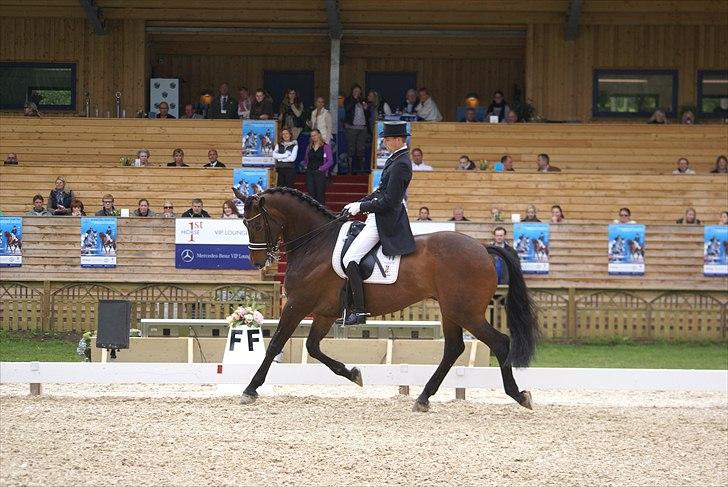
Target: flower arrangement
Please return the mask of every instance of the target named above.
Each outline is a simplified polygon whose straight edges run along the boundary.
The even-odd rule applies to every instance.
[[[240,306],[236,309],[226,319],[230,327],[247,326],[258,326],[263,325],[264,317],[254,306],[250,305],[248,306]]]
[[[126,156],[122,156],[119,160],[122,166],[131,166],[133,163],[133,159]]]

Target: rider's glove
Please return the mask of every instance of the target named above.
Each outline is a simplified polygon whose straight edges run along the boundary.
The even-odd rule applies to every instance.
[[[361,203],[359,202],[354,202],[346,205],[344,208],[351,216],[354,216],[361,212]]]

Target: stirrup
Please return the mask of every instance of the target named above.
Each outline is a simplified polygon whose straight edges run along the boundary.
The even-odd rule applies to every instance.
[[[365,312],[353,311],[344,317],[337,319],[335,323],[339,325],[348,326],[358,325],[362,325],[366,324],[366,318],[371,315]]]

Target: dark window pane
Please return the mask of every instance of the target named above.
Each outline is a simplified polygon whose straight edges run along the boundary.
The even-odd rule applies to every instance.
[[[595,116],[606,116],[643,117],[650,114],[659,107],[664,110],[672,116],[676,111],[677,75],[676,71],[652,70],[594,70],[594,102],[593,111]]]
[[[0,108],[7,109],[21,109],[27,101],[36,103],[40,109],[75,110],[76,64],[23,63],[0,62]]]
[[[702,70],[698,72],[698,113],[704,116],[711,116],[724,117],[728,116],[728,70],[718,70],[712,71]]]

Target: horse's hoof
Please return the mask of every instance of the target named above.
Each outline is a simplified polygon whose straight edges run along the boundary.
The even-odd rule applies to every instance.
[[[532,397],[530,392],[528,391],[521,391],[521,397],[518,403],[522,406],[530,410],[533,410]]]
[[[257,393],[253,395],[244,392],[241,396],[240,403],[241,404],[251,404],[256,401],[257,397],[258,397]]]
[[[415,401],[415,402],[412,409],[413,412],[428,412],[429,410],[429,401],[425,403],[423,403],[419,401]]]
[[[351,381],[355,383],[361,387],[363,387],[363,380],[361,372],[358,368],[354,367],[351,371]]]

